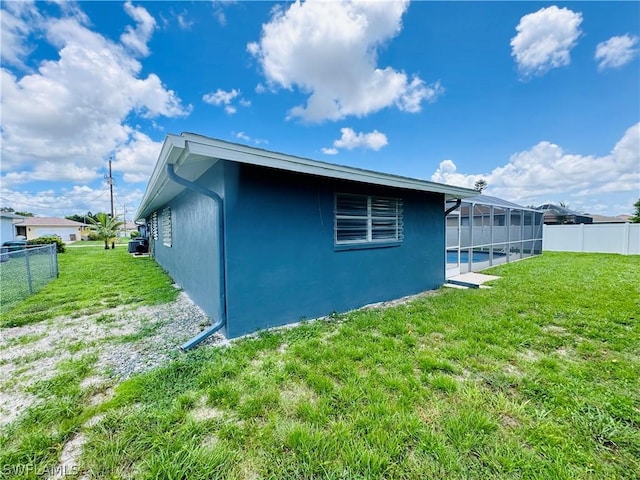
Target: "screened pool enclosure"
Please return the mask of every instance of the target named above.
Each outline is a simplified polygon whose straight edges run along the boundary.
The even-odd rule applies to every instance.
[[[483,195],[464,199],[459,207],[447,214],[446,242],[447,248],[446,254],[447,278],[463,273],[480,270],[496,265],[525,258],[542,253],[543,212],[522,206],[494,197]],[[446,209],[455,208],[455,202],[447,202]]]

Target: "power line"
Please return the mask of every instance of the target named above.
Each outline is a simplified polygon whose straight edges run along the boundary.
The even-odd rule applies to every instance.
[[[4,195],[0,195],[0,201],[8,206],[20,205],[31,208],[43,208],[44,198],[41,203],[33,203],[37,198],[30,198],[27,202],[18,200],[14,197]],[[83,199],[83,203],[90,203],[107,194],[108,192],[104,191],[93,197],[87,199]],[[67,200],[76,202],[79,200],[75,199],[66,198],[62,196],[57,196],[53,195],[53,199],[56,201],[63,201]],[[41,195],[46,196],[46,193]]]
[[[43,192],[39,194],[32,194],[28,196],[35,197],[52,197],[56,200],[70,200],[75,201],[78,199],[66,197],[65,195],[50,194]],[[6,194],[0,194],[0,199],[7,202],[12,203],[17,203],[14,197]],[[88,202],[98,199],[108,193],[104,190],[93,197],[84,200]],[[13,192],[13,194],[17,194],[22,195],[22,192]]]
[[[38,192],[33,192],[3,189],[5,195],[10,194],[18,194],[28,196],[38,196],[45,195],[49,194],[49,191],[45,190]],[[77,191],[75,192],[62,192],[52,194],[59,197],[70,196],[79,196],[86,195],[88,192]],[[91,189],[93,193],[99,190]],[[106,193],[106,189],[105,191],[101,193]]]

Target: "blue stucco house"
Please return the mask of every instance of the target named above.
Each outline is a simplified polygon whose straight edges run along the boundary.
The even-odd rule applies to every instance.
[[[345,311],[375,302],[385,301],[439,287],[445,281],[445,202],[477,195],[473,190],[322,162],[235,144],[194,134],[167,135],[136,217],[146,224],[152,256],[207,314],[214,324],[184,348],[188,348],[220,328],[229,339],[259,330]]]

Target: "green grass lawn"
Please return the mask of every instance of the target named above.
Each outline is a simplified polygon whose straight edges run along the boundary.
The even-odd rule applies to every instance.
[[[4,313],[27,297],[32,293],[40,290],[50,282],[55,276],[55,258],[51,253],[51,249],[44,247],[39,247],[3,254],[3,260],[0,264],[0,313]]]
[[[59,278],[52,280],[39,292],[18,303],[2,302],[0,308],[1,316],[0,327],[25,325],[62,315],[78,316],[98,312],[105,309],[130,304],[155,304],[173,300],[177,295],[176,289],[172,287],[169,278],[156,263],[153,259],[146,257],[133,257],[127,253],[127,249],[122,247],[106,250],[97,241],[97,245],[81,248],[68,247],[66,252],[58,255],[59,267]],[[2,282],[11,282],[11,276],[5,276],[3,271]],[[6,262],[8,267],[18,262]]]
[[[0,437],[0,465],[34,462],[42,468],[56,464],[63,442],[81,430],[86,438],[80,469],[94,478],[285,479],[459,479],[516,478],[557,479],[638,479],[640,471],[640,256],[546,253],[542,256],[487,271],[503,277],[486,290],[441,290],[437,294],[394,308],[363,310],[279,332],[267,332],[224,349],[200,348],[161,368],[119,384],[112,399],[100,405],[90,405],[90,395],[79,387],[92,359],[80,359],[60,366],[58,376],[40,386],[37,395],[46,392],[46,404],[30,411]],[[82,430],[81,424],[98,413],[102,420]]]
[[[100,246],[104,248],[104,240],[84,240],[82,241],[77,241],[66,245],[67,248],[73,248],[95,246]],[[114,239],[114,243],[116,247],[126,246],[131,239],[128,237],[118,237]],[[111,244],[109,242],[109,247]]]

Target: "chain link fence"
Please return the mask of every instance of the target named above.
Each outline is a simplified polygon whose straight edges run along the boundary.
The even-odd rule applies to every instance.
[[[42,289],[52,279],[58,277],[58,262],[56,244],[24,248],[14,250],[3,246],[0,255],[0,284],[1,288],[0,301],[2,312],[12,305]]]

